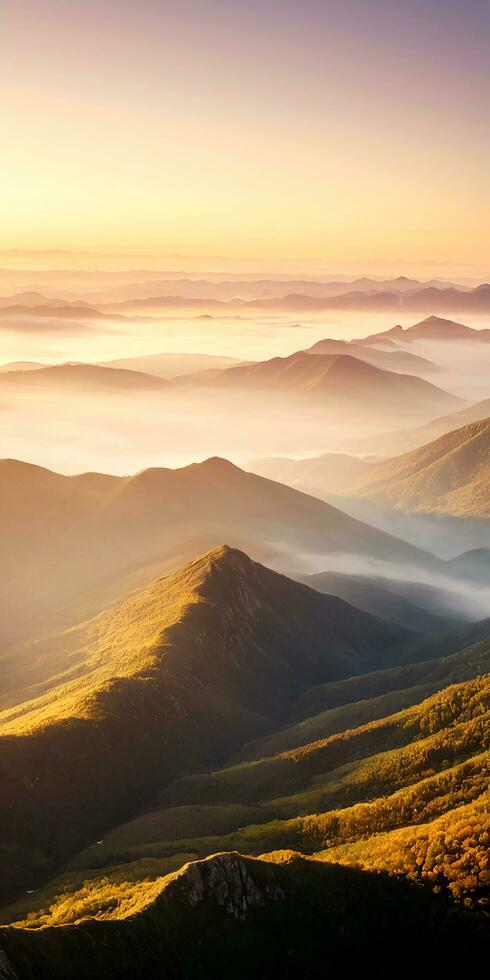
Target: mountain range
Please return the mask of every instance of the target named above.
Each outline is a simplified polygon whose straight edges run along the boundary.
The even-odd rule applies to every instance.
[[[239,363],[235,358],[206,354],[167,353],[139,356],[127,357],[101,363],[101,366],[147,373],[166,380],[192,374],[226,369]]]
[[[0,714],[0,784],[12,805],[0,813],[1,846],[12,851],[4,888],[24,878],[26,866],[58,862],[90,841],[108,826],[131,815],[177,774],[227,757],[243,742],[284,722],[294,700],[310,686],[397,662],[389,650],[410,636],[406,631],[255,564],[245,554],[222,546],[90,620],[63,632],[28,642],[2,656],[3,708]],[[70,758],[70,773],[60,763],[61,757]],[[293,616],[283,616],[287,608],[295,610]]]
[[[0,367],[0,416],[6,454],[51,462],[59,472],[16,459],[0,459],[0,980],[190,980],[350,978],[371,971],[380,976],[460,978],[487,960],[490,898],[490,452],[489,329],[477,330],[478,314],[490,309],[490,285],[417,280],[236,273],[244,262],[228,263],[229,273],[116,269],[131,257],[114,256],[114,272],[56,271],[74,257],[51,252],[46,274],[1,270],[0,326],[10,361]],[[158,465],[218,453],[249,462],[245,469],[218,455],[174,469]],[[471,327],[447,318],[463,310],[471,313]],[[179,345],[183,353],[147,353]]]
[[[285,393],[290,397],[296,397],[329,411],[334,409],[339,422],[361,418],[374,420],[388,417],[409,419],[426,418],[462,407],[462,400],[421,378],[380,369],[347,354],[315,355],[300,351],[286,357],[276,357],[269,360],[230,368],[214,377],[209,383],[215,388]]]
[[[377,348],[387,344],[392,353],[394,345],[410,343],[416,341],[471,341],[479,343],[490,343],[490,329],[476,329],[451,320],[432,315],[407,328],[397,325],[385,331],[367,336],[356,341],[357,345]]]
[[[325,339],[317,342],[307,349],[307,353],[320,355],[343,354],[354,357],[385,370],[411,374],[433,374],[439,370],[437,365],[428,359],[404,350],[384,350],[363,346],[364,342],[347,341],[330,339]]]
[[[359,967],[375,936],[398,956],[403,948],[412,971],[425,948],[449,968],[486,942],[490,620],[422,638],[268,570],[234,549],[221,546],[100,614],[61,633],[28,642],[2,659],[17,683],[0,717],[0,775],[2,795],[12,803],[1,811],[4,899],[19,898],[2,912],[0,963],[5,977],[71,976],[74,955],[83,976],[133,976],[140,971],[157,975],[161,956],[175,976],[201,977],[211,966],[212,945],[229,951],[221,976],[229,975],[239,945],[244,978],[264,964],[260,940],[272,943],[270,957],[297,972],[304,956],[314,976],[325,957],[325,938],[338,976],[348,963]],[[39,672],[30,685],[29,664]]]
[[[297,555],[309,556],[309,562],[331,553],[364,556],[380,562],[397,562],[410,567],[439,567],[431,555],[348,516],[333,506],[285,486],[244,471],[225,460],[216,458],[179,469],[150,469],[127,478],[90,473],[70,477],[14,460],[0,461],[0,532],[2,536],[0,595],[6,614],[2,616],[1,633],[5,642],[38,627],[43,617],[62,616],[66,604],[81,603],[86,614],[94,614],[107,590],[114,598],[189,559],[192,555],[226,540],[277,567],[286,569],[297,562]]]
[[[392,288],[390,284],[383,290],[369,288],[338,292],[332,295],[329,289],[323,290],[331,295],[317,295],[318,290],[307,283],[292,286],[294,291],[285,292],[284,288],[275,290],[275,295],[248,299],[239,297],[221,298],[219,287],[210,288],[206,285],[199,295],[197,290],[184,287],[180,293],[178,283],[173,281],[171,289],[166,288],[163,293],[117,301],[99,303],[98,308],[104,313],[128,313],[142,311],[155,315],[164,310],[175,309],[218,311],[224,314],[236,311],[292,313],[320,312],[326,310],[340,310],[378,313],[376,312],[416,311],[436,313],[488,313],[490,309],[490,285],[485,283],[473,288],[422,286],[411,291]]]

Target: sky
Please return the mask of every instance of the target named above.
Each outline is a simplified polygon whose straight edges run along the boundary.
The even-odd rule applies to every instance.
[[[0,157],[0,249],[57,249],[312,259],[390,259],[490,264],[490,195],[488,173],[490,154],[490,1],[481,0],[178,0],[1,0],[0,55],[2,150]]]

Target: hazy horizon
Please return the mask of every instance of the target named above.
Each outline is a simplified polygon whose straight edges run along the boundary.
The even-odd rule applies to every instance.
[[[0,309],[0,977],[15,980],[265,980],[363,976],[370,961],[379,976],[460,978],[488,952],[490,611],[490,57],[490,0],[78,0],[3,0],[1,18]]]

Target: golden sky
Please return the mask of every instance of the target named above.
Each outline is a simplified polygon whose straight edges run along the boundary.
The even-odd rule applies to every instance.
[[[490,263],[489,123],[490,79],[490,5],[484,0],[363,0],[248,0],[182,0],[177,4],[163,0],[42,0],[4,0],[0,46],[3,145],[0,161],[1,226],[0,248],[101,250],[241,256],[364,259],[380,258]]]

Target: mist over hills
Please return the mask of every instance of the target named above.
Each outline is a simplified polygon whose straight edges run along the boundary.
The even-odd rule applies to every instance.
[[[135,357],[121,358],[103,363],[99,366],[145,372],[160,377],[165,380],[195,373],[212,370],[221,370],[239,363],[235,358],[205,354],[164,353]]]
[[[269,457],[253,460],[247,465],[246,469],[266,478],[285,483],[311,495],[340,494],[369,472],[374,463],[351,455],[339,453],[327,453],[317,457],[296,460],[283,457]]]
[[[451,432],[423,447],[384,463],[374,465],[367,474],[354,485],[350,492],[360,497],[365,496],[388,502],[403,510],[425,513],[440,513],[463,517],[487,519],[490,515],[490,419],[487,418]]]
[[[479,316],[490,301],[486,284],[289,273],[220,271],[187,273],[174,256],[175,270],[1,272],[0,324],[6,348],[0,371],[0,426],[6,455],[41,461],[40,467],[6,458],[0,464],[0,971],[6,978],[216,976],[344,976],[374,964],[374,971],[462,975],[470,956],[488,947],[488,833],[490,609],[488,328]],[[244,470],[222,456],[251,461]]]
[[[181,277],[178,273],[166,278],[156,278],[109,287],[97,293],[89,294],[90,302],[96,303],[115,301],[141,299],[146,300],[161,296],[178,296],[191,299],[204,299],[215,298],[223,301],[269,299],[280,299],[289,294],[298,294],[327,298],[349,292],[383,292],[390,290],[402,293],[431,285],[437,288],[446,288],[449,284],[436,280],[426,283],[402,276],[389,280],[378,280],[367,277],[345,281],[318,279],[292,279],[285,276],[273,278],[251,276],[241,279],[225,278],[216,274],[213,278],[191,277]],[[456,288],[464,291],[466,287],[460,285]]]
[[[360,343],[353,341],[348,342],[340,340],[325,339],[317,342],[306,351],[311,354],[341,354],[350,355],[380,368],[401,373],[416,374],[432,374],[438,371],[437,365],[427,359],[407,351],[386,350],[380,350],[376,348],[367,348]]]
[[[408,512],[443,514],[472,518],[488,518],[487,492],[489,484],[490,446],[489,442],[490,420],[479,415],[488,405],[484,402],[447,418],[443,418],[412,431],[411,436],[416,442],[440,428],[444,434],[402,455],[380,462],[345,454],[325,454],[319,457],[298,460],[276,457],[254,460],[249,463],[248,469],[270,479],[276,479],[303,491],[327,498],[343,495],[368,498],[393,505]],[[398,443],[398,433],[391,434],[370,440],[368,444],[389,447]],[[475,416],[478,420],[454,429],[454,424],[468,416]]]
[[[490,312],[490,285],[484,283],[476,287],[457,288],[452,286],[445,288],[430,285],[412,289],[400,288],[396,279],[394,283],[388,282],[380,289],[375,288],[359,289],[354,282],[354,288],[337,290],[333,294],[329,284],[323,284],[321,289],[309,283],[291,283],[287,292],[282,283],[281,288],[263,289],[261,285],[254,291],[259,294],[254,298],[245,298],[251,291],[238,284],[231,297],[229,290],[207,283],[201,283],[201,290],[184,282],[173,281],[170,289],[157,282],[158,293],[140,296],[141,289],[132,290],[138,295],[119,301],[115,298],[108,302],[99,302],[98,307],[103,312],[136,312],[142,310],[155,314],[164,309],[196,309],[230,311],[302,313],[332,310],[375,313],[380,312],[415,311],[434,313],[468,313],[481,314]]]
[[[88,364],[72,364],[68,363],[46,367],[37,365],[37,369],[29,368],[18,368],[13,371],[1,371],[0,390],[13,391],[35,392],[41,389],[70,391],[76,388],[83,392],[98,389],[105,391],[116,389],[130,391],[136,389],[152,391],[165,391],[166,386],[163,380],[142,371]]]
[[[47,307],[50,312],[57,309],[64,310],[69,310],[73,309],[78,310],[83,309],[87,310],[89,314],[95,312],[89,304],[77,299],[75,302],[60,298],[52,297],[48,297],[37,291],[32,290],[30,291],[24,291],[8,296],[0,296],[0,311],[24,308],[31,308],[38,310]]]
[[[394,432],[388,432],[358,440],[349,440],[348,446],[354,451],[368,453],[379,453],[379,455],[395,456],[412,448],[417,448],[439,437],[473,422],[480,421],[490,417],[490,397],[449,415],[438,418],[413,429]]]
[[[302,576],[299,580],[323,593],[338,596],[358,608],[378,616],[412,631],[423,633],[442,631],[448,628],[452,618],[456,626],[459,617],[463,618],[460,607],[455,608],[454,597],[451,592],[412,582],[372,575],[356,575],[333,571],[325,571],[306,576]],[[466,562],[452,566],[457,570],[467,570]]]
[[[479,343],[486,343],[490,341],[490,329],[476,329],[451,320],[432,315],[407,328],[398,325],[383,332],[368,336],[357,341],[359,346],[382,346],[386,342],[391,350],[394,343],[398,345],[420,340],[443,341],[471,341]]]
[[[360,415],[376,418],[389,416],[411,418],[428,417],[461,405],[461,400],[420,378],[380,369],[349,355],[314,355],[300,351],[284,358],[274,358],[268,361],[230,368],[213,379],[212,384],[220,388],[275,390],[320,404],[326,409],[334,407],[340,418],[350,419]]]
[[[190,558],[198,547],[211,547],[224,539],[285,570],[302,555],[306,562],[315,560],[314,556],[337,553],[365,556],[380,562],[397,562],[420,568],[439,567],[431,555],[349,517],[328,504],[283,485],[246,472],[223,459],[212,459],[180,469],[153,469],[125,478],[91,474],[69,477],[11,459],[0,462],[0,482],[2,550],[0,595],[9,615],[3,618],[2,635],[10,639],[87,593],[88,611],[97,611],[97,591],[110,586],[116,597],[128,589],[126,582],[138,571],[140,584]]]

